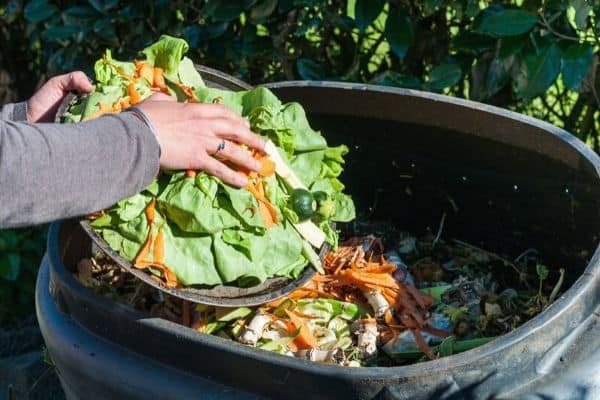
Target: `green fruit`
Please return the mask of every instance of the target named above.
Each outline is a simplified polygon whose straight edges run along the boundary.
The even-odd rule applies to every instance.
[[[317,208],[317,204],[311,192],[307,190],[298,188],[292,191],[290,198],[291,207],[297,215],[300,221],[308,219],[312,217]]]

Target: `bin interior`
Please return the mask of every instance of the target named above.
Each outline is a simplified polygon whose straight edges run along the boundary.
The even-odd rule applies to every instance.
[[[553,269],[566,267],[568,283],[579,277],[598,245],[597,228],[600,215],[600,192],[596,172],[582,156],[575,164],[576,168],[535,151],[486,138],[431,126],[355,116],[326,115],[314,113],[308,117],[313,127],[322,131],[331,145],[346,144],[351,149],[342,179],[355,200],[359,216],[358,220],[386,221],[397,228],[414,234],[437,233],[442,215],[446,214],[442,238],[456,238],[514,258],[526,249],[535,248],[541,255],[542,261]],[[575,152],[566,146],[559,151]]]

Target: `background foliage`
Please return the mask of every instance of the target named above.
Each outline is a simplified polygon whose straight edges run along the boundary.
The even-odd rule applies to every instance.
[[[420,89],[473,99],[508,108],[549,121],[570,131],[592,146],[596,151],[600,150],[598,116],[600,101],[597,94],[600,15],[600,6],[584,0],[510,0],[500,1],[478,0],[250,0],[242,1],[220,0],[171,1],[163,0],[90,0],[85,1],[11,0],[0,8],[0,102],[26,99],[39,83],[56,74],[75,69],[89,70],[106,47],[111,48],[116,57],[131,58],[142,48],[165,33],[185,38],[191,45],[190,56],[195,61],[233,74],[253,84],[270,81],[296,79],[353,81]],[[19,310],[31,310],[33,297],[29,292],[43,243],[43,229],[0,232],[0,310],[11,310],[6,304],[21,304]],[[0,320],[7,319],[6,311],[0,311]],[[25,295],[29,300],[17,303]]]

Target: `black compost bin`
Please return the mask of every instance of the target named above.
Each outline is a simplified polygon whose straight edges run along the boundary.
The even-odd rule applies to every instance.
[[[255,398],[260,396],[293,399],[410,399],[441,398],[485,398],[497,394],[505,398],[516,398],[531,393],[543,393],[551,398],[600,398],[600,268],[597,248],[600,217],[600,159],[575,138],[550,124],[486,105],[416,91],[351,84],[290,82],[270,86],[283,99],[300,101],[307,110],[312,126],[321,129],[331,144],[345,143],[352,147],[343,179],[362,213],[372,219],[386,219],[409,231],[421,232],[428,227],[435,230],[443,213],[447,214],[445,233],[502,253],[515,255],[526,247],[536,247],[551,268],[567,268],[567,290],[549,308],[514,331],[476,349],[438,360],[402,367],[352,368],[317,364],[250,348],[221,338],[205,335],[114,303],[81,286],[71,275],[77,261],[90,253],[91,243],[73,220],[52,224],[47,251],[39,276],[36,295],[39,324],[69,399]]]

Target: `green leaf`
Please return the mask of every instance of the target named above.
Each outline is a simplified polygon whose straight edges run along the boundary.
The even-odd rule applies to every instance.
[[[210,0],[204,8],[205,15],[210,18],[215,22],[230,22],[238,18],[240,15],[247,7],[252,5],[255,1],[241,1],[219,0]]]
[[[587,4],[586,0],[571,0],[569,6],[567,10],[567,17],[569,21],[573,26],[573,27],[583,31],[587,25],[587,20],[590,13],[593,9],[592,5]]]
[[[0,258],[0,278],[11,281],[16,281],[20,273],[21,261],[20,255],[17,253],[8,253]]]
[[[438,286],[427,288],[420,289],[421,291],[422,292],[426,294],[431,296],[432,298],[438,302],[441,301],[441,296],[448,290],[453,288],[455,286],[451,285],[441,285],[443,286]]]
[[[426,90],[438,91],[454,85],[459,82],[462,76],[462,71],[459,64],[449,61],[451,62],[445,62],[433,68],[429,74],[429,81],[425,83]]]
[[[500,47],[498,53],[498,58],[503,59],[510,57],[519,53],[524,46],[527,42],[526,36],[514,36],[510,37],[507,37],[500,39]]]
[[[521,63],[515,80],[517,93],[521,98],[530,99],[542,94],[549,88],[559,74],[561,67],[561,52],[558,46],[554,43],[541,49],[539,54],[531,54],[526,56]]]
[[[440,354],[441,357],[451,356],[454,352],[454,346],[456,342],[456,337],[454,336],[450,336],[446,338],[438,345],[438,350]]]
[[[392,8],[388,16],[384,32],[385,37],[389,44],[392,51],[401,59],[405,57],[409,47],[413,44],[415,37],[413,21],[408,14],[401,10],[396,8]]]
[[[452,40],[453,44],[457,51],[478,55],[481,53],[494,49],[496,45],[496,40],[489,36],[475,33],[468,31],[459,32]]]
[[[547,278],[549,271],[547,267],[542,264],[537,264],[536,267],[536,272],[540,280],[544,280]]]
[[[493,96],[509,83],[510,73],[515,61],[515,57],[511,56],[506,58],[495,58],[491,59],[482,56],[472,68],[471,73],[471,79],[470,96],[473,100],[480,101],[486,100]]]
[[[356,0],[355,9],[355,18],[356,24],[359,30],[363,31],[376,19],[383,9],[385,2],[384,0]]]
[[[192,88],[205,87],[204,82],[199,73],[196,69],[193,62],[188,57],[183,57],[178,68],[178,76],[181,84]]]
[[[302,79],[307,80],[320,80],[324,79],[326,75],[326,71],[324,65],[317,62],[311,59],[307,58],[299,58],[296,62],[296,66],[298,70],[298,73]]]
[[[257,4],[250,9],[248,13],[249,20],[254,23],[258,23],[262,22],[272,15],[276,8],[279,0],[262,0]]]
[[[591,45],[587,43],[574,43],[565,52],[563,56],[563,65],[562,74],[565,85],[572,90],[578,90],[582,80],[588,72],[593,62],[593,49]]]
[[[164,69],[165,76],[172,78],[176,78],[177,71],[181,60],[184,54],[189,50],[189,46],[183,39],[172,37],[168,35],[161,35],[158,41],[146,48],[142,51],[145,55],[150,64],[156,67],[160,67]]]
[[[473,31],[476,32],[496,37],[502,37],[519,35],[530,31],[535,26],[538,21],[537,16],[527,11],[514,9],[505,9],[492,6],[482,12],[475,21]]]
[[[245,318],[253,312],[253,310],[249,308],[245,307],[234,308],[224,307],[215,307],[215,317],[217,321],[224,322],[228,322],[236,320]]]
[[[24,16],[27,21],[35,23],[45,21],[53,15],[59,10],[55,5],[51,4],[46,0],[34,0],[28,2],[24,9]]]

